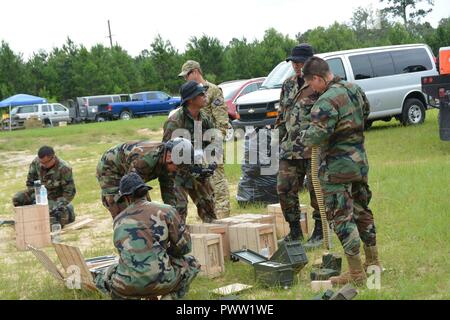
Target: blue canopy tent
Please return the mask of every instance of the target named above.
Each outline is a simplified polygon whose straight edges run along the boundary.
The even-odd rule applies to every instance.
[[[13,96],[12,96],[2,101],[0,101],[0,108],[7,107],[9,107],[9,113],[11,116],[11,108],[15,106],[25,105],[29,105],[43,103],[47,103],[47,99],[39,97],[25,94],[18,94]],[[11,124],[12,122],[10,117],[9,126],[10,132],[11,130]]]

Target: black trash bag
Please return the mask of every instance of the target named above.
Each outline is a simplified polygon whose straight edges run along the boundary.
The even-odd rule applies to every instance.
[[[273,168],[270,163],[271,157],[271,130],[260,131],[256,130],[246,134],[244,138],[244,156],[243,163],[241,167],[242,175],[240,179],[236,198],[239,205],[243,206],[254,203],[271,204],[279,202],[277,191],[277,178],[278,166],[276,165],[276,172],[271,172],[271,174],[266,174],[269,168]],[[272,158],[278,160],[278,153]],[[267,145],[265,142],[263,137],[267,138]]]

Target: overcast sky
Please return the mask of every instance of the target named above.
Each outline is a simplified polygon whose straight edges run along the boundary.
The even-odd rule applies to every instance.
[[[25,58],[41,49],[48,51],[63,44],[68,36],[76,43],[89,47],[98,43],[109,45],[107,19],[111,21],[113,40],[134,56],[139,54],[143,49],[147,49],[157,34],[170,41],[181,52],[185,51],[185,46],[191,36],[199,37],[203,34],[217,37],[225,46],[233,37],[240,38],[244,37],[248,40],[262,39],[264,31],[271,27],[294,38],[295,34],[319,26],[327,26],[335,21],[344,22],[350,21],[354,9],[358,6],[380,8],[379,0],[341,0],[337,1],[321,0],[200,0],[189,1],[183,0],[51,0],[1,0],[0,39],[6,41],[14,51],[23,53]],[[436,27],[439,19],[450,16],[450,0],[435,0],[434,11],[424,19]]]

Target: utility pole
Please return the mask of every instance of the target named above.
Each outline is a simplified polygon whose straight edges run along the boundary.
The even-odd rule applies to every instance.
[[[109,34],[108,38],[110,39],[110,44],[112,50],[113,47],[113,43],[111,31],[110,22],[108,19],[108,26]]]

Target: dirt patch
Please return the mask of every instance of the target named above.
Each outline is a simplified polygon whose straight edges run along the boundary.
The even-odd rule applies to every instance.
[[[80,149],[80,147],[72,146],[74,145],[64,144],[66,145],[62,145],[60,146],[58,145],[54,147],[55,150],[62,151],[71,151],[75,150]]]
[[[14,167],[27,166],[33,161],[36,156],[35,154],[30,154],[29,152],[25,151],[15,151],[13,152],[2,152],[2,153],[0,157],[0,161],[1,161],[3,166],[7,167],[14,166]]]
[[[138,134],[142,136],[157,137],[162,137],[163,133],[163,129],[157,130],[158,131],[147,129],[149,128],[144,128],[136,131],[137,133]]]

